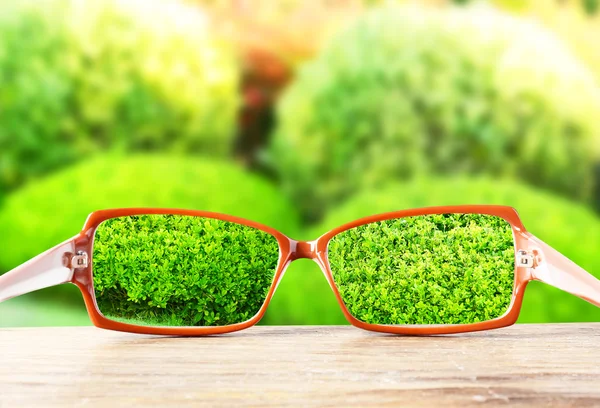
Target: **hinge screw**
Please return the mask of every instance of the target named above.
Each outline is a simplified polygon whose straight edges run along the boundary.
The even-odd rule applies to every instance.
[[[530,268],[534,267],[534,256],[530,253],[527,251],[523,250],[519,250],[517,254],[517,266],[520,267]]]
[[[86,252],[82,251],[78,251],[71,259],[71,267],[72,269],[76,269],[87,268],[88,266],[88,255]]]

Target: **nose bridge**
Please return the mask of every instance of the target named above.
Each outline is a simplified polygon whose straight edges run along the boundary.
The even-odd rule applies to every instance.
[[[292,260],[305,258],[308,259],[317,259],[317,241],[293,241],[291,248],[291,256]]]

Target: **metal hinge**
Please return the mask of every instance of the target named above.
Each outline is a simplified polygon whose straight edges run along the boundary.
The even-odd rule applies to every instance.
[[[87,268],[88,266],[88,255],[86,252],[82,251],[78,251],[75,255],[72,256],[70,264],[72,269],[76,269]]]
[[[535,258],[533,254],[527,251],[523,250],[519,250],[517,253],[517,267],[533,268],[535,265]]]

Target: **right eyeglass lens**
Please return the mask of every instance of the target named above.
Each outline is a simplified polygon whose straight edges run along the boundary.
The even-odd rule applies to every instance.
[[[505,314],[511,302],[514,285],[515,258],[514,239],[511,225],[501,217],[481,214],[456,214],[452,213],[417,216],[374,222],[344,231],[332,238],[328,248],[328,257],[335,283],[345,305],[352,316],[365,323],[381,325],[411,325],[468,324],[496,319]]]

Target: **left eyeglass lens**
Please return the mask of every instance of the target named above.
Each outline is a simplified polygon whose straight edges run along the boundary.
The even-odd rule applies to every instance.
[[[126,323],[148,326],[221,326],[245,322],[257,314],[266,299],[276,271],[279,257],[278,240],[272,235],[256,228],[212,218],[174,215],[138,215],[110,219],[101,223],[95,233],[93,252],[93,278],[95,295],[99,311],[109,319]]]

